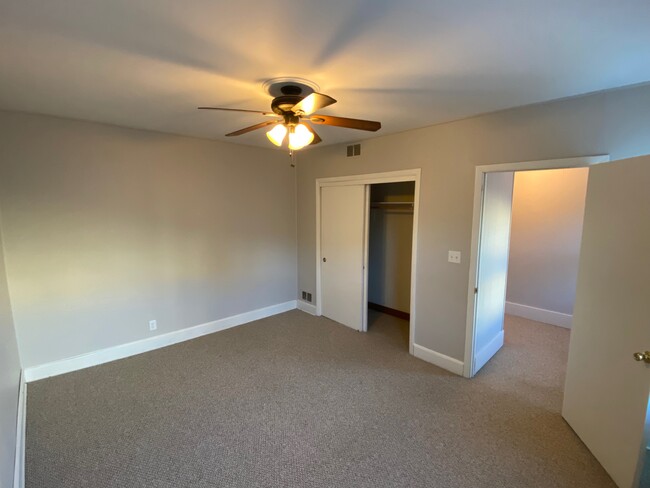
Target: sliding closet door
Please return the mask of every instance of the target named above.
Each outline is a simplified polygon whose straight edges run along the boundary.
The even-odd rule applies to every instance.
[[[321,314],[356,330],[362,330],[365,305],[364,298],[365,219],[367,202],[366,197],[367,186],[363,185],[321,187]]]

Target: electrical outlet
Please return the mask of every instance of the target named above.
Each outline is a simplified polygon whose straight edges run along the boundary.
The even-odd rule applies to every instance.
[[[303,291],[302,292],[302,299],[305,300],[307,299],[307,292]]]
[[[461,252],[459,251],[449,251],[448,254],[448,262],[456,264],[460,264],[461,260]]]
[[[308,302],[312,302],[312,294],[310,293],[305,294],[307,295],[307,300]]]
[[[157,321],[155,320],[150,320],[149,323],[149,330],[152,331],[156,330],[157,328]]]

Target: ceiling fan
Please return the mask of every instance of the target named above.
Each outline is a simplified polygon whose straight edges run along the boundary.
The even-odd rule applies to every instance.
[[[318,114],[314,112],[337,102],[332,97],[317,92],[309,86],[299,82],[294,82],[270,84],[269,93],[277,94],[271,104],[272,112],[227,108],[201,106],[199,110],[215,110],[254,113],[276,118],[226,134],[228,137],[241,135],[262,128],[273,126],[266,134],[269,140],[277,146],[281,146],[288,134],[288,149],[297,150],[311,144],[318,144],[322,140],[309,124],[325,125],[369,131],[377,131],[382,127],[380,122]]]

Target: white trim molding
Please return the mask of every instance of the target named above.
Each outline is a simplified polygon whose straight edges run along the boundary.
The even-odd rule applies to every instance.
[[[297,308],[302,311],[315,316],[317,315],[317,310],[315,305],[311,303],[301,300],[297,300]]]
[[[284,312],[297,308],[297,301],[293,300],[282,303],[232,316],[195,326],[148,338],[95,351],[85,354],[40,365],[26,368],[25,373],[25,381],[30,382],[98,365],[161,348],[227,329]]]
[[[25,484],[25,450],[26,428],[26,401],[27,389],[25,379],[25,371],[22,369],[19,383],[18,404],[16,426],[16,438],[15,452],[14,475],[13,488],[24,488]]]
[[[413,355],[418,358],[458,375],[463,375],[464,363],[456,359],[437,352],[414,343],[413,348]]]
[[[562,313],[530,306],[511,302],[506,302],[505,307],[505,313],[511,315],[521,317],[535,321],[570,329],[572,324],[573,316],[569,314]]]

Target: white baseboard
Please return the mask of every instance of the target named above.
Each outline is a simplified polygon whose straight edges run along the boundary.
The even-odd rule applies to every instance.
[[[25,381],[30,382],[102,364],[168,346],[247,323],[297,308],[296,300],[282,303],[232,316],[195,326],[141,340],[119,345],[85,354],[40,365],[26,368],[25,373]]]
[[[505,313],[508,314],[525,318],[536,321],[571,329],[572,319],[572,315],[538,308],[530,306],[510,302],[506,302],[505,307]]]
[[[479,350],[476,354],[474,362],[474,374],[480,370],[499,350],[503,346],[504,342],[504,331],[502,330],[488,343]]]
[[[25,373],[24,369],[21,373],[19,386],[16,433],[16,443],[13,488],[24,488],[25,482],[25,445],[26,423],[26,401],[27,389],[25,379]]]
[[[464,363],[463,362],[445,355],[416,344],[413,344],[413,355],[421,359],[458,375],[462,375]]]
[[[297,307],[298,309],[307,313],[315,316],[317,314],[316,309],[317,311],[316,306],[310,303],[306,302],[302,300],[297,300]]]

